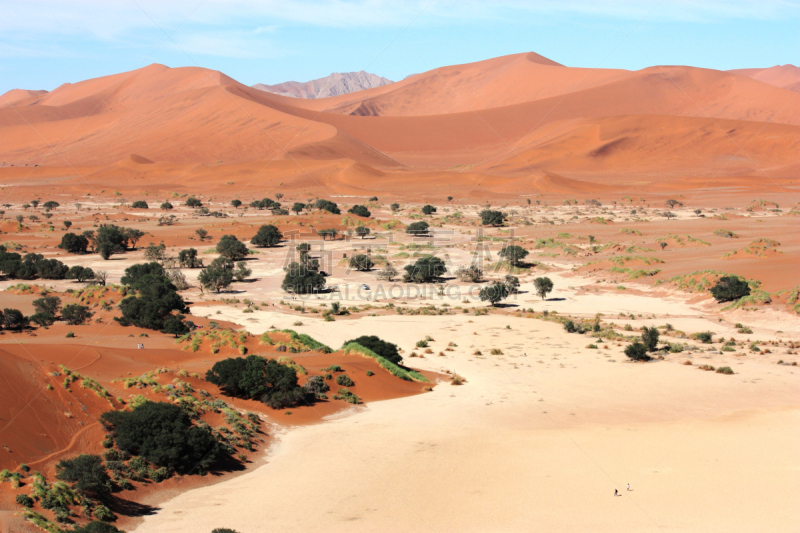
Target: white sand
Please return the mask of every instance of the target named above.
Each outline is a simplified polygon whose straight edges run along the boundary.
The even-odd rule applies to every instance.
[[[332,531],[800,531],[796,502],[800,499],[800,418],[797,368],[774,365],[775,355],[678,354],[665,361],[648,364],[628,364],[615,344],[608,350],[586,350],[590,337],[566,334],[558,324],[514,317],[461,315],[457,316],[392,316],[325,322],[304,317],[305,326],[297,328],[332,346],[368,331],[400,344],[409,355],[415,342],[427,334],[437,339],[431,346],[437,354],[450,340],[460,345],[445,357],[407,358],[408,364],[436,370],[453,368],[470,381],[461,388],[442,383],[433,392],[416,397],[373,403],[349,416],[284,433],[267,464],[247,474],[215,485],[192,490],[164,504],[160,513],[146,518],[136,532],[207,532],[216,527],[231,527],[243,533],[317,530]],[[738,374],[725,376],[678,364],[689,356],[698,364],[731,365]],[[504,356],[488,356],[491,347],[502,348]],[[478,347],[486,356],[469,356]],[[623,497],[611,496],[617,487]]]

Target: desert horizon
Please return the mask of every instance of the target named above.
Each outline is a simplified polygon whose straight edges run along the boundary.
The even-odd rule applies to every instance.
[[[795,5],[728,1],[704,5],[618,3],[602,13],[587,1],[569,4],[337,2],[237,3],[114,4],[38,0],[9,8],[0,115],[0,533],[254,533],[272,531],[365,531],[795,531],[799,530],[800,352],[800,76],[790,22],[800,17]]]

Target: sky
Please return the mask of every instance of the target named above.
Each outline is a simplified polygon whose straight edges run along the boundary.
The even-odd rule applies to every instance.
[[[433,68],[532,51],[565,65],[578,67],[639,69],[654,65],[677,64],[724,70],[800,62],[800,1],[790,0],[548,0],[540,1],[502,0],[168,0],[0,0],[0,93],[14,88],[51,90],[64,83],[127,71],[158,62],[171,67],[198,66],[219,70],[245,84],[306,81],[337,72],[366,70],[396,81]]]

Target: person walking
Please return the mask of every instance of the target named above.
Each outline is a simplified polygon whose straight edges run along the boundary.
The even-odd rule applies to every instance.
[[[628,483],[627,486],[627,491],[631,491],[630,483]]]
[[[619,496],[618,490],[615,487],[614,493],[615,498],[617,496]]]

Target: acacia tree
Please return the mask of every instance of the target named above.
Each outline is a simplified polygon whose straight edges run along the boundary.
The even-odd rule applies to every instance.
[[[544,300],[549,292],[550,293],[553,289],[553,282],[547,277],[539,277],[534,280],[534,284],[537,295],[538,295]]]
[[[480,212],[481,222],[483,225],[502,226],[506,218],[504,214],[500,211],[487,209]]]
[[[245,258],[248,254],[248,250],[245,244],[240,241],[233,235],[223,235],[216,247],[217,252],[223,257],[232,261],[237,261]]]
[[[256,234],[251,240],[251,244],[260,247],[272,247],[277,245],[282,240],[283,236],[276,226],[272,225],[262,225],[259,229]]]
[[[365,236],[369,235],[371,231],[369,227],[363,226],[359,226],[355,228],[355,233],[363,239],[364,239]]]
[[[371,269],[374,265],[374,263],[368,255],[363,254],[359,254],[351,257],[349,262],[349,266],[359,271],[367,271]]]
[[[479,297],[481,301],[489,301],[492,306],[504,299],[506,299],[509,295],[507,286],[499,281],[495,281],[490,284],[482,288],[479,293]]]
[[[518,267],[521,265],[522,261],[529,253],[528,251],[521,247],[516,245],[511,245],[513,246],[508,246],[502,249],[498,252],[498,255],[508,260],[512,267]]]

